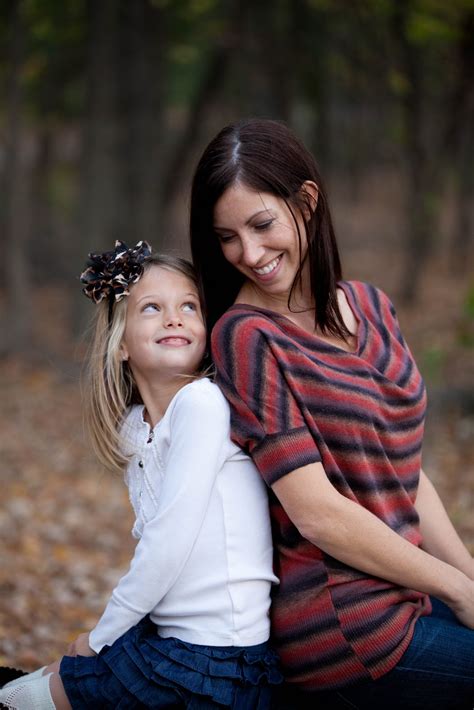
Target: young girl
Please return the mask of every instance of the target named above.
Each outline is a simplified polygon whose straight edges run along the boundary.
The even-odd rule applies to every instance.
[[[130,249],[118,241],[115,250],[91,256],[82,278],[85,292],[97,305],[95,336],[90,357],[88,411],[93,441],[100,460],[110,468],[126,468],[125,478],[136,518],[132,533],[139,540],[128,573],[119,581],[96,627],[88,634],[80,634],[61,661],[10,682],[0,692],[0,703],[19,710],[114,708],[206,708],[264,709],[270,705],[271,686],[280,681],[275,655],[268,649],[270,588],[277,580],[272,571],[272,546],[265,488],[250,459],[230,439],[229,407],[217,386],[202,374],[206,335],[201,297],[191,265],[183,259],[153,254],[145,241]]]

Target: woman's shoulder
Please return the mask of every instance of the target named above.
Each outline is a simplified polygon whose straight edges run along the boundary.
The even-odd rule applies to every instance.
[[[237,303],[230,307],[219,319],[215,325],[212,332],[212,342],[216,343],[220,341],[228,342],[239,337],[244,337],[249,334],[263,333],[268,337],[280,331],[280,327],[274,317],[274,314],[270,311],[246,304],[241,304]]]
[[[211,334],[211,347],[213,359],[219,374],[225,371],[229,374],[240,368],[248,374],[255,369],[257,363],[263,364],[263,360],[277,358],[289,347],[298,346],[298,335],[294,331],[293,324],[285,317],[275,312],[244,304],[235,304],[218,321]]]
[[[356,280],[350,280],[348,281],[341,281],[339,285],[343,288],[345,292],[350,294],[355,302],[364,310],[373,310],[377,311],[382,307],[387,306],[393,308],[392,302],[383,289],[370,283]]]
[[[386,297],[386,295],[382,289],[370,283],[358,280],[345,280],[340,282],[340,286],[347,288],[356,294],[363,294],[367,295],[376,294],[380,294]]]

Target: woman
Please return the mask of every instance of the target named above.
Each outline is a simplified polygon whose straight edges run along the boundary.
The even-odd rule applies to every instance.
[[[473,708],[474,686],[474,561],[452,526],[440,500],[420,465],[426,394],[422,379],[400,332],[393,306],[383,292],[366,284],[343,281],[339,256],[324,188],[314,158],[284,124],[256,118],[225,127],[204,151],[193,179],[190,222],[193,259],[203,282],[211,326],[213,354],[221,387],[232,406],[232,438],[251,455],[266,483],[270,486],[277,574],[281,579],[272,606],[273,637],[287,681],[289,708],[300,704],[371,708],[390,707]]]

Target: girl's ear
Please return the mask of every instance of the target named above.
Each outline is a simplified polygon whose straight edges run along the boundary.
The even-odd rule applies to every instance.
[[[119,349],[119,353],[120,359],[123,363],[123,361],[128,361],[129,357],[128,351],[126,347],[123,342],[122,342]]]
[[[303,208],[303,212],[305,219],[309,220],[315,212],[318,201],[319,194],[319,190],[317,185],[314,181],[308,180],[302,184],[300,191],[304,201]]]

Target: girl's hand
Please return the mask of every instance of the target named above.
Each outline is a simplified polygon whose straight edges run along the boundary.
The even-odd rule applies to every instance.
[[[89,643],[89,633],[87,632],[79,635],[69,646],[67,655],[72,656],[93,656],[97,654],[90,648]]]

